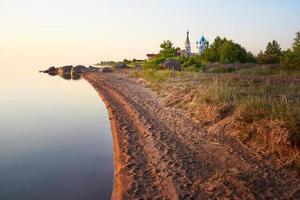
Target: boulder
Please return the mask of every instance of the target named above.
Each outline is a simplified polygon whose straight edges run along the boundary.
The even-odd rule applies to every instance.
[[[66,80],[70,80],[72,77],[72,75],[71,74],[67,74],[59,73],[59,76]]]
[[[102,69],[101,67],[101,72],[104,73],[109,73],[113,71],[111,67],[103,67]]]
[[[67,65],[69,66],[65,66],[58,68],[58,73],[63,74],[71,74],[73,66],[71,65]]]
[[[75,73],[82,73],[87,71],[87,68],[85,66],[81,65],[78,65],[74,67],[72,72]]]
[[[87,71],[92,72],[98,72],[99,70],[99,68],[98,67],[90,66],[89,67],[87,70]]]
[[[48,67],[48,72],[56,72],[58,70],[53,66],[49,68]]]
[[[53,66],[44,71],[46,73],[53,74],[57,74],[57,68]]]
[[[160,64],[160,68],[163,69],[167,69],[171,70],[180,71],[181,69],[181,67],[180,62],[179,62],[174,59],[168,59],[166,60]]]
[[[122,69],[127,68],[127,65],[123,62],[118,62],[114,67],[117,69]]]

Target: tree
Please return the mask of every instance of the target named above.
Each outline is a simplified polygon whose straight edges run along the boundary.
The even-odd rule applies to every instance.
[[[160,53],[149,60],[145,61],[143,64],[143,68],[146,68],[159,69],[159,64],[165,61],[166,59],[171,58],[175,58],[177,55],[178,48],[175,48],[170,40],[165,40],[167,41],[163,41],[160,45],[160,49],[161,47]]]
[[[232,63],[237,63],[237,62],[241,63],[250,62],[255,62],[255,60],[253,54],[249,52],[239,44],[225,38],[221,39],[218,35],[218,37],[216,37],[213,43],[207,48],[206,48],[201,56],[202,61],[205,62],[211,62]]]
[[[252,63],[256,63],[257,61],[255,57],[251,52],[247,52],[247,62]]]
[[[268,58],[264,52],[260,51],[260,52],[257,56],[257,63],[260,64],[267,64],[269,62],[268,59]]]
[[[299,66],[297,67],[300,68],[300,32],[298,32],[297,31],[296,36],[294,40],[293,47],[293,52],[295,56],[294,64]]]
[[[209,49],[210,49],[209,51],[208,60],[211,62],[219,62],[220,60],[220,50],[223,45],[227,40],[226,38],[221,39],[219,36],[217,36],[212,44]]]
[[[272,40],[274,41],[268,43],[266,47],[265,54],[267,55],[271,55],[280,56],[281,54],[281,48],[279,44],[276,40]]]
[[[130,63],[130,60],[126,59],[123,59],[123,63],[128,64]]]
[[[210,45],[206,48],[201,56],[201,58],[204,63],[207,62],[211,62],[232,63],[238,63],[255,62],[255,59],[252,53],[248,52],[247,51],[246,49],[239,44],[225,38],[223,38],[223,39],[218,36],[211,45]]]
[[[232,40],[228,41],[228,40],[224,42],[220,49],[220,62],[225,63],[236,63],[238,62],[243,63],[247,62],[247,51],[238,44],[233,42]]]
[[[293,70],[300,69],[300,32],[297,32],[294,41],[292,48],[293,49],[288,49],[288,50],[283,52],[281,58],[280,57],[280,62],[283,68],[289,70]]]
[[[273,64],[278,63],[280,62],[280,58],[282,55],[281,47],[280,47],[279,43],[275,40],[272,41],[267,43],[267,44],[266,48],[264,52],[265,53],[261,52],[257,55],[257,62],[260,64]]]
[[[270,64],[279,63],[280,61],[280,57],[282,54],[281,48],[279,44],[276,40],[272,40],[274,41],[268,43],[266,47],[266,49],[264,53],[265,59],[264,63],[261,64]]]
[[[177,51],[175,47],[174,47],[172,42],[169,40],[165,41],[162,42],[164,43],[160,44],[161,51],[160,49],[160,54],[163,56],[168,56],[173,57],[171,56],[176,56],[176,51]]]
[[[294,68],[295,55],[294,54],[292,50],[290,49],[287,50],[282,53],[281,59],[280,57],[280,62],[282,66],[284,69],[288,69],[289,70]]]
[[[295,40],[294,38],[293,49],[294,59],[294,63],[293,63],[295,68],[300,69],[300,32],[297,32],[296,35]]]
[[[165,40],[167,41],[162,41],[164,42],[160,44],[160,47],[161,49],[159,54],[153,58],[153,63],[154,61],[157,65],[169,58],[175,58],[177,55],[177,48],[174,47],[172,42],[169,40]]]
[[[293,47],[293,51],[298,54],[299,53],[300,55],[300,32],[298,32],[297,31],[296,36],[294,40]]]

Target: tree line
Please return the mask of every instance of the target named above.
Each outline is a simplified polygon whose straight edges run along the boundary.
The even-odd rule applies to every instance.
[[[158,68],[158,64],[169,58],[173,58],[181,63],[182,67],[186,67],[201,68],[202,64],[211,63],[220,63],[224,64],[239,63],[247,63],[270,64],[277,64],[281,66],[286,69],[300,69],[300,32],[297,32],[293,42],[293,46],[289,49],[285,51],[282,50],[279,43],[275,40],[268,43],[264,51],[261,51],[258,55],[254,55],[239,44],[233,41],[226,38],[216,37],[214,41],[210,44],[207,43],[207,46],[202,55],[194,55],[190,57],[186,56],[182,56],[178,55],[179,48],[175,48],[172,42],[168,40],[163,42],[160,46],[161,49],[159,54],[150,60],[145,62],[144,65],[147,68]]]

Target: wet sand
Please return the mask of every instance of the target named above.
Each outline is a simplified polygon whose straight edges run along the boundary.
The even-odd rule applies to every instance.
[[[167,108],[163,106],[156,94],[142,84],[136,79],[123,72],[116,72],[112,73],[87,73],[82,76],[97,90],[108,109],[112,129],[114,145],[114,159],[115,163],[113,199],[300,199],[300,182],[298,177],[291,171],[279,168],[272,160],[263,158],[255,154],[235,138],[221,134],[209,134],[180,110]]]

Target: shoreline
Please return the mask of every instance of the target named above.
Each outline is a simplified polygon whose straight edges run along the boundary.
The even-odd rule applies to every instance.
[[[114,182],[112,199],[160,198],[181,199],[238,198],[254,199],[259,198],[299,198],[300,183],[293,173],[286,170],[278,169],[271,164],[253,154],[243,145],[232,138],[224,136],[220,137],[209,134],[197,126],[187,117],[177,111],[170,110],[160,105],[158,99],[150,90],[139,84],[137,80],[121,72],[107,74],[95,73],[84,73],[83,77],[93,86],[106,105],[108,111],[112,129],[114,152]]]
[[[95,85],[94,81],[90,79],[85,76],[83,76],[85,80],[89,82],[93,87],[96,91],[104,103],[108,112],[110,124],[111,124],[111,129],[113,142],[114,164],[114,171],[113,184],[112,199],[121,199],[122,189],[121,179],[119,174],[120,170],[123,165],[121,161],[120,157],[122,150],[120,150],[122,146],[120,143],[121,139],[118,135],[117,125],[117,121],[116,121],[114,116],[115,116],[114,112],[110,106],[110,104],[106,97],[101,93],[101,89]]]

